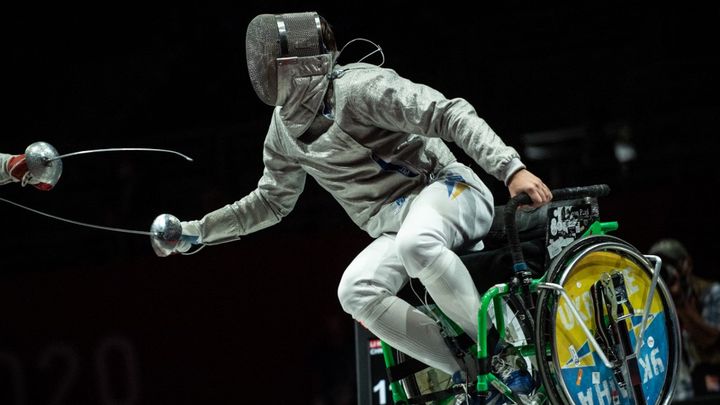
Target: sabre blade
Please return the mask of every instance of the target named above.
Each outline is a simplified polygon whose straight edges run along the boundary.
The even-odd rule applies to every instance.
[[[49,162],[63,158],[68,157],[80,155],[97,153],[110,152],[119,152],[134,151],[153,152],[168,153],[177,155],[183,158],[188,161],[192,162],[193,159],[179,152],[172,150],[165,149],[147,148],[105,148],[103,149],[98,149],[78,151],[65,154],[46,159],[47,162]]]
[[[37,210],[12,201],[0,197],[0,201],[4,202],[40,215],[61,221],[85,227],[109,231],[155,237],[151,232],[125,229],[121,228],[104,226],[86,223],[65,218],[54,215]]]

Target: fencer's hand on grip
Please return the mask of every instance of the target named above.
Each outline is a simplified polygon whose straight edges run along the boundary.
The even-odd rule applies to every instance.
[[[151,244],[156,255],[160,257],[165,257],[173,254],[184,253],[188,251],[193,244],[200,244],[200,233],[196,221],[182,222],[175,217],[169,214],[162,214],[153,221],[151,228]]]
[[[176,250],[177,253],[185,253],[194,245],[202,244],[200,240],[200,231],[196,221],[182,221],[181,224],[182,230],[182,234]]]
[[[7,163],[7,173],[12,177],[15,182],[21,181],[22,179],[28,171],[27,162],[26,163],[25,153],[20,155],[15,155],[11,156]]]
[[[34,179],[29,170],[25,153],[19,155],[14,155],[8,160],[6,169],[8,174],[9,174],[14,182],[20,182],[22,186],[29,184],[42,191],[48,191],[54,187],[51,185]]]

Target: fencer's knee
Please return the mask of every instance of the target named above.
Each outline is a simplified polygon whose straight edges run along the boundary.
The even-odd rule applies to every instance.
[[[337,292],[339,301],[344,311],[357,320],[359,316],[373,299],[374,294],[372,292],[367,286],[363,287],[364,282],[350,277],[344,276],[341,280]]]
[[[444,245],[442,240],[438,237],[428,232],[414,232],[401,229],[396,238],[396,243],[397,253],[407,272],[412,278],[418,278],[421,271],[431,265],[437,258],[441,252]]]
[[[339,301],[343,310],[347,313],[353,316],[356,311],[357,313],[356,303],[357,301],[356,292],[351,282],[345,277],[343,277],[338,287],[337,293]]]
[[[381,287],[369,280],[358,280],[351,277],[343,277],[338,287],[338,298],[343,310],[357,320],[365,322],[374,319],[383,312],[386,305],[382,303],[386,298],[392,296],[391,292]]]

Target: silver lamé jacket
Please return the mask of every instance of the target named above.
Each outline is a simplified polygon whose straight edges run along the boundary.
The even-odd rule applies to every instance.
[[[392,70],[365,64],[351,64],[336,70],[338,74],[333,80],[311,68],[293,81],[300,98],[275,108],[264,145],[264,171],[256,189],[240,200],[208,214],[199,221],[190,221],[191,226],[199,229],[201,242],[210,244],[234,239],[277,223],[292,210],[303,189],[307,174],[311,176],[339,202],[354,222],[373,237],[398,230],[413,199],[445,166],[459,164],[444,142],[455,142],[486,171],[498,179],[505,182],[516,171],[523,168],[516,151],[501,140],[468,102],[460,98],[448,99],[432,88],[402,78]],[[335,119],[330,120],[317,113],[322,107],[305,101],[318,99],[318,92],[325,94],[331,85],[326,112],[331,112]]]

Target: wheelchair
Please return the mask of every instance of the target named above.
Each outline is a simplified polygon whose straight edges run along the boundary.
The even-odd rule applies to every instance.
[[[479,402],[530,404],[626,405],[667,404],[671,402],[679,362],[680,334],[678,319],[668,289],[659,277],[661,262],[660,257],[644,255],[626,241],[607,234],[617,228],[617,222],[600,222],[598,198],[610,193],[606,184],[553,190],[554,202],[533,211],[518,210],[518,206],[531,203],[527,195],[516,196],[505,205],[503,215],[497,216],[485,241],[485,251],[461,255],[481,294],[478,336],[469,337],[435,306],[412,289],[421,302],[418,307],[436,320],[447,343],[473,381],[465,384],[453,384],[449,375],[426,366],[385,343],[381,343],[392,399],[395,404],[454,404],[456,395],[464,393]],[[516,394],[492,370],[492,359],[498,347],[513,351],[521,360],[520,366],[532,376],[534,388],[531,393]]]

